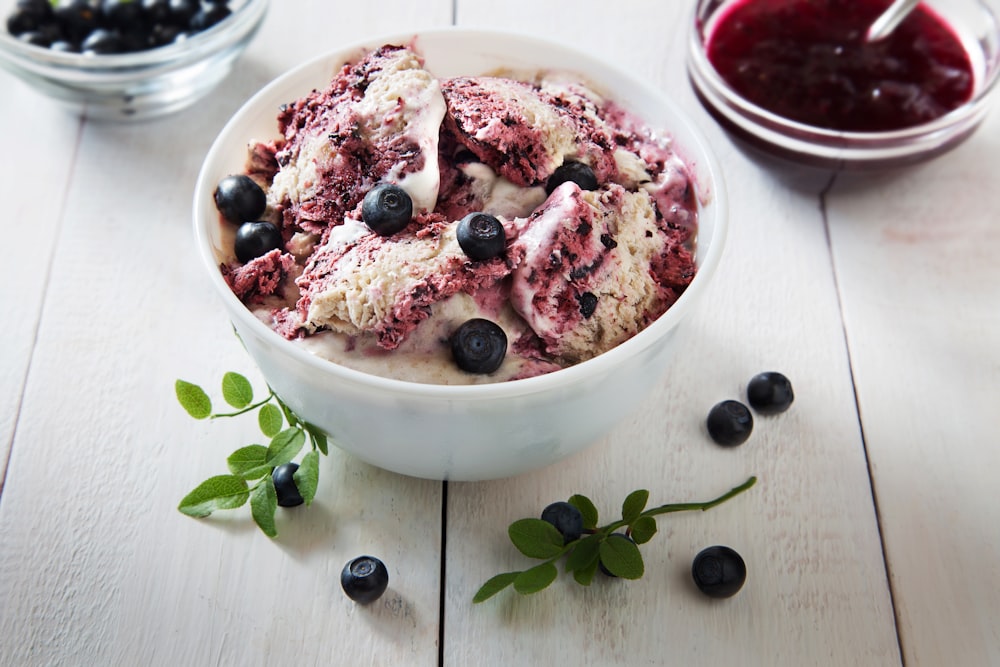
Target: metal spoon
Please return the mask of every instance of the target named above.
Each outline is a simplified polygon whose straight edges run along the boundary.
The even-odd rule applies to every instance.
[[[866,35],[866,42],[874,42],[882,39],[888,36],[920,2],[920,0],[895,0],[871,25]]]

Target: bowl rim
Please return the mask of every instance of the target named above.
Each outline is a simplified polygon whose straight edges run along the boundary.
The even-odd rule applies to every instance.
[[[692,10],[689,32],[688,65],[692,80],[700,96],[719,96],[728,108],[736,109],[745,121],[768,131],[799,142],[821,142],[823,148],[847,151],[861,151],[895,146],[906,141],[937,135],[976,120],[976,116],[983,115],[985,102],[993,90],[1000,86],[1000,51],[989,61],[984,61],[981,76],[976,76],[973,94],[965,103],[929,122],[889,131],[867,132],[838,130],[807,124],[781,116],[744,98],[725,81],[708,58],[706,46],[710,36],[704,32],[709,27],[699,18],[704,5],[709,4],[711,12],[716,13],[739,1],[698,0]],[[975,3],[982,7],[990,17],[990,31],[1000,42],[1000,12],[980,0]],[[969,42],[956,30],[956,34],[968,51]],[[725,110],[716,110],[725,115]]]
[[[658,343],[683,317],[707,288],[720,263],[728,233],[728,197],[721,167],[705,136],[687,113],[681,110],[667,95],[637,76],[562,43],[512,31],[449,26],[376,35],[351,42],[312,58],[280,74],[246,101],[221,130],[212,144],[201,166],[194,191],[193,218],[198,252],[213,284],[228,306],[229,314],[265,338],[280,346],[283,353],[310,368],[371,389],[424,398],[460,401],[488,400],[534,394],[604,375],[617,365]],[[669,309],[643,330],[614,348],[584,362],[539,376],[500,382],[466,385],[451,385],[416,382],[384,377],[349,368],[324,359],[285,339],[253,315],[231,290],[224,280],[209,240],[209,224],[217,224],[217,217],[207,221],[200,213],[204,205],[203,197],[213,189],[211,167],[228,136],[244,117],[260,114],[259,105],[278,87],[320,64],[348,58],[359,52],[386,44],[418,44],[422,39],[455,36],[472,36],[478,40],[507,40],[574,55],[581,64],[578,73],[599,82],[609,80],[609,74],[627,79],[630,87],[636,87],[655,99],[684,130],[690,141],[678,147],[681,157],[696,155],[699,165],[695,172],[702,176],[704,192],[699,192],[699,213],[704,209],[703,199],[710,200],[714,214],[712,236],[691,283]],[[675,133],[671,127],[663,130],[672,137]],[[628,100],[614,100],[628,108]]]
[[[269,5],[269,0],[246,0],[235,8],[227,19],[184,40],[145,50],[119,54],[93,55],[71,52],[59,52],[26,43],[0,29],[0,55],[5,56],[0,61],[10,60],[29,70],[46,72],[50,75],[60,72],[98,76],[128,74],[144,68],[171,67],[199,60],[208,54],[224,48],[238,40],[262,22]]]

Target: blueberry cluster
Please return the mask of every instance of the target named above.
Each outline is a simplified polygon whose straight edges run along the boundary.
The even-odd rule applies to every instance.
[[[719,445],[730,447],[742,444],[750,437],[753,429],[753,419],[750,409],[740,401],[728,399],[720,402],[710,409],[706,422],[707,430],[712,439]],[[794,400],[794,394],[791,383],[786,376],[777,372],[763,372],[754,376],[747,385],[747,398],[752,408],[762,415],[772,415],[782,413],[789,408]]]
[[[49,0],[17,0],[15,8],[7,17],[7,29],[10,34],[28,43],[57,51],[99,55],[125,53],[147,50],[185,39],[191,35],[206,30],[225,19],[232,13],[229,0],[60,0],[56,3]]]

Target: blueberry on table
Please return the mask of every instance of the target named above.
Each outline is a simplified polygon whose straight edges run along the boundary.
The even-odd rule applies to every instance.
[[[269,222],[263,221],[243,223],[237,230],[235,238],[234,249],[238,260],[244,264],[273,250],[282,248],[283,240],[280,232],[276,226]]]
[[[365,555],[351,560],[346,564],[341,573],[341,585],[346,595],[353,600],[361,604],[368,604],[378,599],[385,591],[388,585],[389,576],[385,565],[377,558]]]
[[[504,251],[506,244],[506,236],[501,222],[494,216],[480,212],[476,212],[466,215],[459,223],[456,230],[457,241],[464,253],[472,260],[486,260],[500,255]]]
[[[288,463],[275,467],[272,473],[272,480],[274,484],[277,500],[277,504],[282,507],[293,507],[303,504],[304,500],[302,497],[294,480],[294,473],[298,470],[299,465],[295,463]]]
[[[709,412],[706,423],[709,434],[716,443],[723,446],[735,446],[744,443],[749,437],[753,428],[753,419],[748,407],[736,400],[725,400],[715,405]]]
[[[231,175],[222,179],[214,192],[214,199],[217,208],[226,219],[237,224],[258,219],[264,213],[266,206],[266,195],[253,179],[245,175]]]
[[[574,161],[567,161],[558,167],[548,179],[545,186],[546,193],[550,194],[560,185],[567,181],[571,181],[575,183],[583,190],[596,190],[599,186],[595,175],[592,169],[587,165],[583,163]]]
[[[565,545],[579,539],[583,531],[583,516],[579,509],[568,502],[560,501],[549,505],[541,512],[541,519],[553,525],[563,537]]]
[[[692,564],[692,576],[696,585],[704,594],[714,598],[727,598],[736,594],[742,587],[746,579],[746,566],[741,556],[734,550],[726,546],[711,546],[698,553]]]
[[[395,185],[383,183],[375,186],[365,195],[362,205],[362,219],[371,230],[382,236],[390,236],[402,230],[409,224],[413,214],[412,200],[405,190]]]
[[[794,400],[794,393],[790,382],[786,376],[777,372],[765,372],[755,375],[749,382],[747,388],[747,397],[750,404],[757,412],[767,415],[780,413],[788,409]]]
[[[469,373],[484,374],[491,373],[499,368],[505,356],[507,347],[507,338],[502,328],[493,322],[480,318],[474,318],[465,322],[452,334],[450,342],[453,358],[460,369]]]

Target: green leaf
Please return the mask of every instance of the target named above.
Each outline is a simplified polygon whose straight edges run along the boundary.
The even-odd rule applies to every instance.
[[[549,586],[556,578],[558,574],[557,568],[550,562],[545,562],[518,574],[513,581],[514,589],[520,594],[525,595],[538,592]]]
[[[510,525],[508,532],[510,539],[517,549],[526,556],[534,558],[552,558],[563,551],[563,536],[553,525],[540,519],[527,518],[516,521]]]
[[[508,572],[494,576],[482,585],[473,598],[473,603],[480,603],[492,597],[512,584],[520,572]]]
[[[251,384],[243,375],[233,372],[228,372],[224,374],[222,382],[222,392],[224,400],[231,406],[238,409],[243,408],[250,404],[253,398],[253,392]]]
[[[636,520],[645,508],[649,497],[649,491],[644,489],[634,491],[627,496],[622,505],[622,520],[630,524]]]
[[[272,479],[269,475],[251,491],[250,497],[251,513],[255,522],[264,533],[272,538],[277,537],[277,531],[275,523],[275,514],[277,506],[276,493]]]
[[[644,566],[641,554],[637,546],[630,540],[620,535],[611,534],[600,546],[600,560],[608,571],[619,577],[632,580],[641,578],[644,573]]]
[[[589,586],[592,582],[595,575],[599,567],[599,560],[596,560],[585,568],[576,570],[573,573],[574,580],[579,584],[585,586]]]
[[[267,438],[272,438],[280,432],[284,423],[282,412],[278,407],[270,403],[265,403],[260,409],[258,413],[258,424],[261,431]]]
[[[326,433],[314,425],[306,422],[303,422],[304,427],[309,434],[313,446],[317,449],[324,455],[328,455],[328,439]]]
[[[578,542],[573,548],[567,558],[565,567],[567,571],[572,571],[585,570],[591,565],[599,560],[599,547],[605,536],[597,534],[589,535]]]
[[[650,516],[640,516],[631,526],[631,536],[636,544],[644,544],[650,541],[657,531],[657,527],[656,520]]]
[[[178,401],[190,416],[196,419],[204,419],[210,416],[212,410],[211,401],[207,394],[200,386],[178,379],[175,383],[175,391]]]
[[[246,503],[249,495],[247,483],[240,477],[233,475],[221,475],[211,477],[203,482],[183,498],[178,507],[179,511],[187,515],[199,518],[209,516],[214,510],[231,509],[241,506]]]
[[[304,444],[305,440],[305,433],[300,427],[291,427],[280,432],[276,435],[272,439],[267,452],[267,460],[269,466],[276,467],[292,461],[299,452]]]
[[[594,530],[597,527],[599,516],[598,510],[589,498],[580,494],[575,494],[569,498],[568,502],[579,510],[583,517],[584,529]]]
[[[271,471],[271,467],[267,461],[268,449],[262,445],[252,444],[236,450],[227,458],[227,465],[232,473],[247,480],[259,479]]]
[[[290,426],[298,426],[301,420],[297,416],[280,398],[275,395],[275,398],[286,419]]]
[[[319,467],[319,453],[315,451],[311,451],[303,457],[298,468],[293,475],[293,480],[306,505],[310,505],[314,498],[318,487]]]

